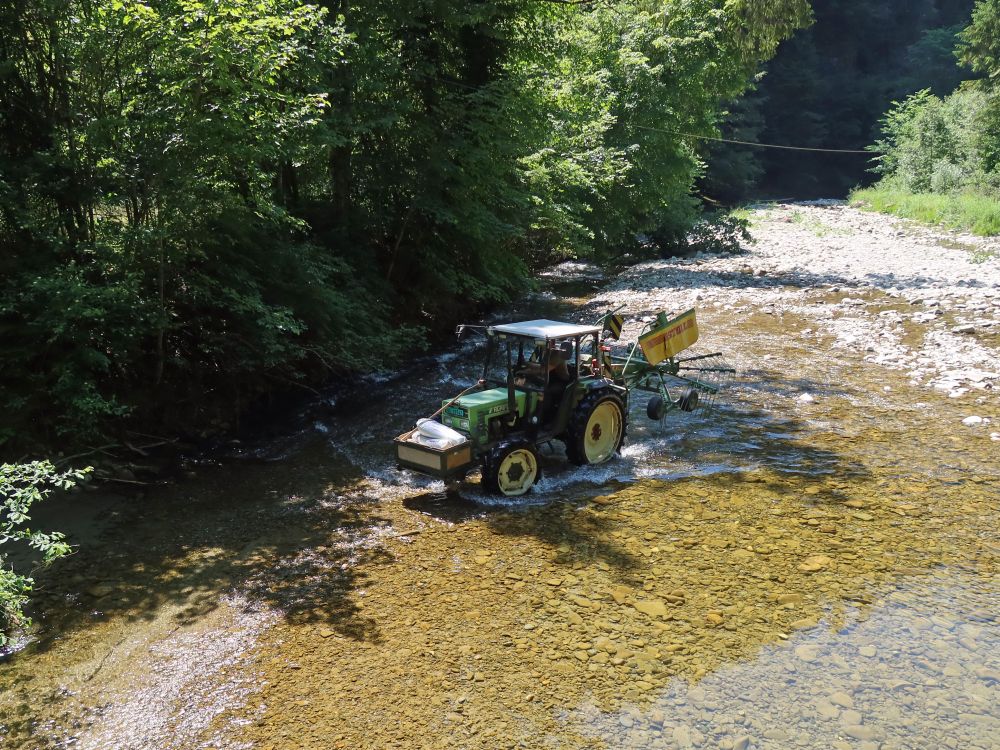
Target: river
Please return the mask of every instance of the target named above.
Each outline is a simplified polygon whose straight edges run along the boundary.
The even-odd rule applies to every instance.
[[[623,456],[598,468],[569,468],[558,446],[543,456],[544,479],[524,501],[484,498],[474,479],[455,489],[396,470],[390,439],[476,377],[476,343],[466,343],[342,394],[336,407],[290,414],[280,435],[236,445],[192,463],[190,477],[135,497],[75,494],[78,552],[45,575],[31,643],[0,664],[0,739],[4,748],[260,748],[690,748],[985,749],[1000,747],[1000,584],[997,577],[1000,461],[989,425],[999,418],[990,377],[978,391],[957,375],[949,399],[929,364],[923,377],[879,357],[902,341],[918,352],[927,338],[908,317],[890,337],[892,314],[910,315],[901,274],[875,285],[757,272],[750,256],[653,264],[604,281],[588,281],[588,269],[571,265],[506,315],[519,320],[542,313],[585,322],[616,302],[628,305],[630,333],[659,308],[698,305],[703,351],[723,350],[740,374],[711,410],[650,423],[641,397],[634,399]],[[763,218],[761,232],[803,231],[772,216]],[[987,316],[997,314],[997,286],[990,281],[983,291]],[[977,346],[991,347],[993,329],[986,326]],[[982,424],[962,424],[974,410]]]

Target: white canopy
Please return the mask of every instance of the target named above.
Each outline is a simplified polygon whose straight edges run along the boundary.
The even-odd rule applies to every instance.
[[[529,321],[492,326],[488,329],[490,333],[500,333],[542,339],[555,339],[582,336],[590,334],[600,334],[600,326],[589,326],[542,319]]]

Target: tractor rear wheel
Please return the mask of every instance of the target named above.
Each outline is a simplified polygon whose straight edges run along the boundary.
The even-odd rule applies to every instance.
[[[567,456],[571,462],[578,465],[599,464],[611,459],[620,450],[624,440],[626,428],[626,410],[623,402],[617,394],[609,390],[600,390],[586,395],[580,402],[570,419],[565,438]]]
[[[537,453],[533,445],[525,441],[510,441],[501,443],[495,447],[487,454],[483,463],[482,480],[484,488],[491,493],[512,497],[525,495],[541,476],[541,467]]]

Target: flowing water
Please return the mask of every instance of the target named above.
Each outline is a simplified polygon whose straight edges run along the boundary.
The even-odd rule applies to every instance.
[[[101,506],[100,535],[46,576],[34,641],[0,666],[0,743],[5,748],[737,748],[1000,748],[1000,615],[997,605],[998,444],[963,429],[959,407],[847,352],[831,353],[830,340],[795,335],[810,324],[791,315],[754,314],[736,322],[711,309],[700,314],[704,342],[726,351],[742,372],[713,413],[670,416],[662,426],[646,420],[643,397],[633,402],[628,444],[619,460],[583,470],[567,466],[558,444],[543,456],[544,479],[526,501],[483,498],[474,478],[456,489],[394,469],[390,441],[421,413],[475,380],[477,348],[472,342],[344,398],[332,416],[308,412],[281,438],[237,446],[175,485]],[[550,292],[509,317],[522,318],[549,304],[580,320],[585,299],[555,300]],[[560,296],[587,295],[593,284],[555,286]]]

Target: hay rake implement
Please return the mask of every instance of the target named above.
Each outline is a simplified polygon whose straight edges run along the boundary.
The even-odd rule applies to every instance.
[[[662,312],[646,324],[635,342],[628,346],[613,348],[608,343],[608,339],[618,339],[624,322],[618,311],[609,311],[602,319],[605,340],[601,348],[606,376],[631,391],[643,391],[653,394],[647,404],[647,417],[661,423],[672,410],[708,412],[712,407],[718,395],[737,372],[728,363],[721,352],[686,356],[677,356],[698,341],[698,329],[695,309],[691,309],[671,320]]]

